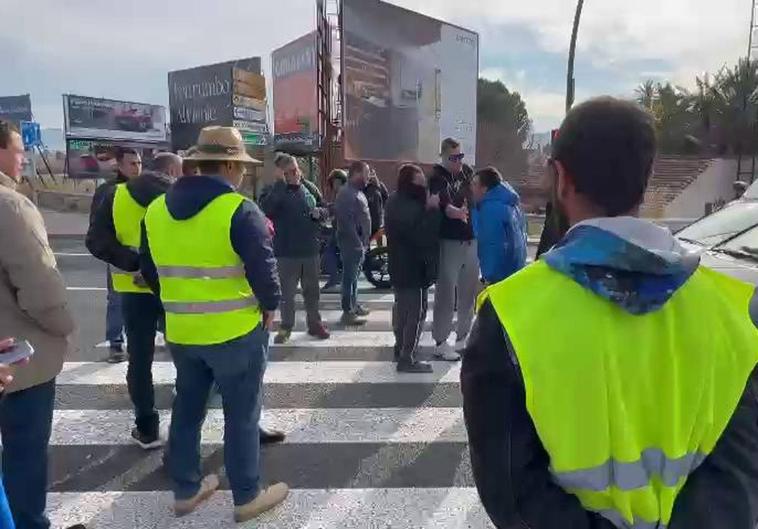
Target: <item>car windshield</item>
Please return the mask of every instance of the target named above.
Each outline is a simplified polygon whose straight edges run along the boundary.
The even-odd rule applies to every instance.
[[[713,251],[724,253],[735,257],[758,262],[758,226],[753,228],[714,248]]]
[[[758,202],[745,202],[741,201],[729,204],[725,208],[699,220],[677,233],[677,237],[683,240],[695,243],[705,247],[711,248],[758,224]]]

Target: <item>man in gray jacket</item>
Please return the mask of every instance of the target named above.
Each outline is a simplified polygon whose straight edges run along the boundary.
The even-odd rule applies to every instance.
[[[74,321],[67,307],[65,287],[49,244],[42,216],[31,201],[15,190],[21,179],[24,150],[20,134],[11,123],[0,120],[0,254],[0,337],[13,337],[18,341],[29,341],[36,351],[29,364],[16,372],[13,382],[6,388],[0,406],[0,431],[3,445],[2,464],[3,479],[16,527],[26,529],[47,529],[50,523],[45,515],[48,459],[47,452],[51,432],[55,391],[55,378],[60,373],[74,327]]]
[[[357,302],[357,284],[365,254],[368,249],[371,227],[371,220],[367,200],[363,192],[367,184],[369,176],[369,166],[364,162],[357,161],[350,166],[348,176],[348,184],[341,188],[335,200],[335,219],[337,231],[337,240],[343,263],[342,298],[342,306],[343,314],[341,322],[345,325],[358,325],[366,322],[359,317],[369,314],[366,310],[359,306]]]

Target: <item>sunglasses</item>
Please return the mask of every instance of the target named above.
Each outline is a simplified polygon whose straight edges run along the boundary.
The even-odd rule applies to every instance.
[[[449,156],[448,160],[451,162],[458,162],[463,160],[466,154],[462,153],[458,153],[460,154],[454,154]]]

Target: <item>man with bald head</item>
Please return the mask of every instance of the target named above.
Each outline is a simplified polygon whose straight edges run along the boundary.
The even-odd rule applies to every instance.
[[[134,441],[144,449],[156,448],[164,444],[159,435],[159,420],[154,401],[154,390],[151,371],[155,347],[155,339],[158,328],[163,328],[164,312],[160,301],[149,288],[139,273],[139,249],[141,241],[141,222],[148,207],[155,199],[164,194],[173,182],[182,175],[183,160],[180,156],[169,152],[156,154],[152,162],[152,170],[128,181],[117,185],[103,199],[95,212],[86,240],[87,247],[94,256],[112,266],[113,288],[121,294],[128,349],[127,387],[135,410],[135,427],[131,434]]]

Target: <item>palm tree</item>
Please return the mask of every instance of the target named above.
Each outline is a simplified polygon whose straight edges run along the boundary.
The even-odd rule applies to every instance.
[[[723,70],[717,77],[716,87],[720,101],[720,114],[719,118],[726,133],[726,139],[736,154],[752,154],[756,152],[756,127],[758,123],[758,61],[745,59],[741,59],[734,68]]]
[[[654,81],[649,79],[642,83],[635,89],[636,99],[641,106],[651,111],[652,111],[657,96],[656,89],[656,85]]]

